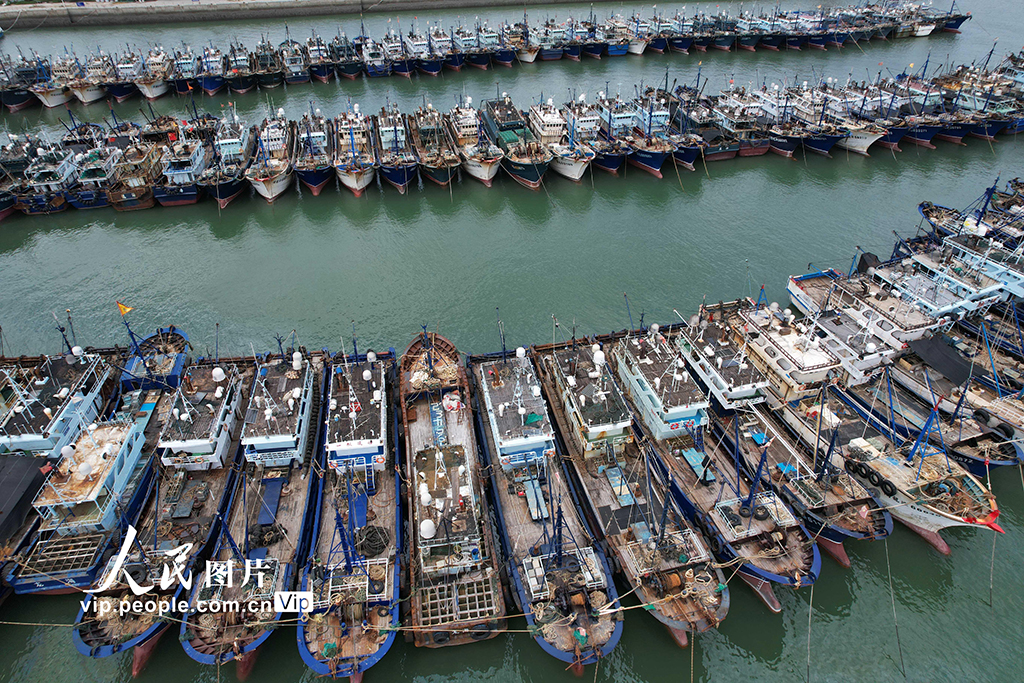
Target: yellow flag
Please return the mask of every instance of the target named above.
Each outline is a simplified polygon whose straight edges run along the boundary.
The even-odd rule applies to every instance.
[[[119,302],[116,302],[120,313],[123,317],[125,315],[133,309],[133,307],[127,306]]]

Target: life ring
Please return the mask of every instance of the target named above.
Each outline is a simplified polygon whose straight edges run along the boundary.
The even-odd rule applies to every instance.
[[[753,515],[756,520],[762,521],[767,520],[770,515],[768,509],[763,505],[756,505],[753,511]]]
[[[384,455],[383,454],[379,454],[374,456],[374,462],[377,464],[383,465],[384,464],[386,459]]]
[[[867,477],[870,483],[874,486],[879,486],[883,479],[879,473],[873,469],[868,468],[868,472]]]
[[[437,631],[432,633],[432,641],[436,644],[443,645],[449,642],[451,638],[451,634],[446,631]]]
[[[896,494],[897,490],[895,486],[891,481],[885,479],[881,481],[880,487],[883,493],[888,497],[892,497]]]

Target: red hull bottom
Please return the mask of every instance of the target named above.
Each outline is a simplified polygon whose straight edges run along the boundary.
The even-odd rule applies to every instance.
[[[907,527],[919,535],[934,548],[942,554],[947,556],[951,554],[951,550],[947,544],[937,532],[927,530],[900,520]]]
[[[686,631],[666,626],[667,629],[679,647],[685,649],[689,645],[687,633]]]
[[[742,580],[750,586],[772,612],[777,613],[781,612],[781,606],[773,591],[770,583],[761,579],[752,578],[741,572],[739,575]]]
[[[770,148],[770,144],[758,147],[741,147],[737,156],[744,157],[761,156],[767,154]]]
[[[739,47],[740,49],[752,52],[756,52],[756,48],[754,46],[750,46],[740,45]]]
[[[647,172],[653,175],[658,178],[663,178],[662,172],[658,170],[640,163],[628,157],[627,160],[630,164]]]
[[[709,155],[705,157],[706,161],[716,161],[732,159],[737,156],[738,151],[728,151]]]
[[[6,209],[0,211],[0,221],[7,217],[16,212],[16,207],[12,205]]]
[[[251,674],[256,662],[261,647],[257,647],[255,650],[245,655],[240,659],[236,657],[236,676],[239,681],[244,683]]]
[[[880,142],[876,143],[885,148],[898,152],[902,152],[901,148],[898,145],[898,143],[878,141]]]
[[[168,629],[165,627],[143,644],[133,648],[132,677],[135,678],[144,670],[157,646],[159,642]]]
[[[817,539],[818,546],[844,568],[851,568],[851,562],[846,552],[843,544],[824,539],[819,536]]]
[[[313,196],[318,196],[323,189],[328,183],[330,178],[319,185],[315,186],[309,185],[303,182],[303,186],[310,190]]]
[[[920,140],[907,136],[903,139],[915,145],[929,149],[936,149],[936,146],[929,141]]]
[[[954,144],[966,146],[966,143],[963,142],[963,136],[954,136],[938,134],[934,137],[937,139]]]

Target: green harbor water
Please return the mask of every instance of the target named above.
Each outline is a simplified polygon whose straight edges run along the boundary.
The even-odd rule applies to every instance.
[[[658,180],[630,167],[622,178],[589,173],[579,185],[551,175],[543,191],[531,193],[505,176],[488,189],[466,176],[451,189],[415,185],[407,195],[372,185],[360,199],[330,185],[318,198],[292,190],[273,205],[244,196],[221,212],[213,202],[127,214],[105,209],[43,217],[12,216],[0,225],[0,324],[6,353],[58,352],[61,341],[50,312],[72,308],[79,344],[126,343],[114,300],[136,307],[129,317],[140,332],[171,322],[188,330],[198,353],[214,352],[218,322],[220,353],[276,348],[275,336],[293,332],[310,349],[351,343],[353,321],[362,347],[403,347],[424,324],[450,337],[465,353],[499,349],[494,310],[499,306],[509,345],[548,341],[553,317],[587,335],[629,325],[623,294],[628,293],[635,324],[690,316],[701,302],[755,295],[763,282],[771,298],[785,303],[785,277],[813,266],[847,268],[857,246],[885,257],[892,250],[893,232],[914,233],[920,200],[964,207],[996,179],[1024,175],[1024,142],[1005,138],[926,150],[904,144],[904,152],[789,160],[774,156],[719,162]],[[965,529],[945,533],[953,554],[942,558],[913,533],[898,527],[887,544],[847,544],[853,567],[845,571],[826,557],[815,590],[777,591],[784,611],[772,615],[743,583],[732,582],[732,609],[721,629],[698,636],[690,650],[680,650],[661,626],[641,609],[628,611],[621,644],[583,679],[620,682],[709,680],[1020,681],[1020,645],[1024,640],[1024,478],[1012,469],[993,476],[1005,537]],[[372,112],[391,99],[408,111],[426,101],[447,110],[465,93],[477,102],[506,90],[523,109],[536,99],[609,90],[632,96],[634,84],[710,77],[707,89],[811,80],[821,77],[868,79],[882,71],[982,60],[998,38],[994,59],[1019,46],[1024,24],[1024,3],[1014,0],[976,0],[963,6],[974,14],[959,37],[950,34],[820,52],[665,55],[549,63],[421,77],[305,85],[267,92],[197,98],[197,106],[216,113],[233,101],[240,115],[253,121],[280,107],[294,119],[311,106],[333,116],[351,101]],[[68,631],[78,609],[77,597],[12,597],[0,611],[0,682],[130,681],[131,656],[92,660],[76,654]],[[373,681],[540,681],[572,679],[526,635],[514,633],[488,642],[440,650],[418,650],[399,641],[367,677]],[[284,41],[284,24],[240,23],[10,31],[0,48],[53,54],[150,45],[256,43],[263,32]],[[234,667],[203,668],[184,655],[174,629],[165,637],[140,680],[149,683],[234,680]],[[264,647],[251,682],[315,681],[298,656],[294,628],[282,627]],[[1,116],[8,130],[59,133],[67,111],[33,109]],[[358,16],[289,20],[291,36],[358,34]],[[418,12],[421,29],[430,20],[519,19],[518,11]],[[590,13],[587,5],[530,8],[530,21]],[[111,116],[106,104],[70,105],[75,116],[95,122]],[[156,112],[186,112],[185,100],[168,96],[152,105]],[[142,119],[136,98],[114,107],[116,117]],[[367,14],[366,29],[375,36],[387,28],[387,16]],[[594,11],[631,13],[633,6],[601,4]],[[669,15],[678,6],[658,4]]]

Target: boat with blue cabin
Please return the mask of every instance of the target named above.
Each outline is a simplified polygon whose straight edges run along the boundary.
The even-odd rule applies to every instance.
[[[395,379],[395,350],[379,355],[370,350],[361,355],[355,346],[352,354],[337,353],[327,367],[325,465],[313,502],[314,512],[308,559],[303,566],[300,590],[312,592],[314,602],[299,621],[297,638],[300,656],[315,674],[335,678],[358,678],[386,655],[397,637],[400,620],[399,590],[403,582],[402,480],[397,462],[397,415],[393,407],[393,386]]]

